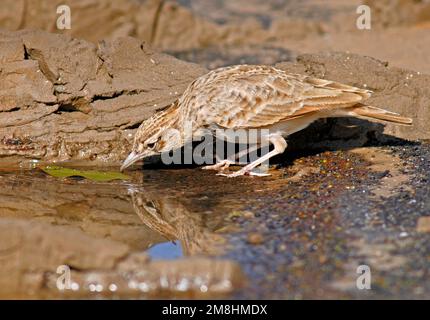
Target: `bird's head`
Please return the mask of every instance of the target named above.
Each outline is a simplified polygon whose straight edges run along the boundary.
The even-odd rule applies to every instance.
[[[131,153],[128,156],[123,163],[120,170],[122,171],[139,160],[173,150],[182,146],[182,137],[180,131],[176,129],[170,116],[170,115],[163,112],[152,117],[144,121],[140,126],[135,134],[134,141]]]

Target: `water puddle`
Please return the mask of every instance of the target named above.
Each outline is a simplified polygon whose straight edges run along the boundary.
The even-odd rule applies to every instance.
[[[155,245],[151,247],[146,251],[150,258],[154,260],[159,259],[175,259],[183,257],[183,254],[181,245],[179,241],[170,241],[168,242],[160,243]]]
[[[239,192],[230,187],[219,187],[223,179],[217,184],[214,174],[192,169],[176,170],[138,170],[129,172],[133,179],[126,181],[96,182],[74,177],[63,179],[54,178],[36,168],[31,170],[0,170],[0,260],[6,261],[2,266],[4,276],[0,280],[10,292],[4,294],[12,294],[32,288],[36,295],[40,295],[43,287],[50,286],[48,296],[59,294],[55,284],[62,272],[56,274],[58,267],[64,265],[74,273],[74,279],[82,278],[81,283],[73,282],[75,289],[87,286],[85,296],[90,292],[100,293],[101,288],[114,288],[118,293],[120,282],[127,290],[121,294],[129,294],[129,289],[136,289],[138,293],[154,293],[161,295],[172,290],[179,293],[196,289],[201,293],[208,293],[210,285],[215,286],[210,292],[229,292],[233,289],[234,278],[241,277],[240,269],[232,262],[216,258],[222,254],[225,241],[224,234],[229,222],[227,215],[239,205],[234,195]],[[188,260],[196,269],[190,272],[165,275],[163,263],[174,271],[176,260],[180,271]],[[151,289],[140,280],[136,280],[141,272],[150,274],[153,282]],[[122,269],[128,272],[126,279],[121,275]],[[200,279],[198,284],[192,285],[192,279]],[[115,280],[106,281],[106,273]],[[45,282],[46,274],[50,274],[50,280]],[[13,270],[14,277],[6,276]],[[230,270],[237,270],[230,276]],[[200,260],[195,263],[193,256]],[[175,278],[167,283],[167,278]]]
[[[339,298],[386,297],[389,290],[397,290],[393,297],[400,297],[406,289],[409,295],[430,293],[422,267],[427,265],[419,248],[428,248],[428,238],[414,232],[417,219],[426,214],[424,200],[428,199],[427,170],[415,172],[419,166],[403,161],[427,159],[428,146],[410,146],[363,150],[376,157],[363,157],[362,153],[346,151],[330,151],[291,158],[270,170],[272,176],[259,179],[248,177],[227,179],[197,168],[136,168],[127,172],[132,178],[126,181],[98,182],[75,178],[59,179],[50,176],[37,169],[24,170],[0,169],[0,297],[47,298],[70,297],[95,298],[184,298],[236,297],[241,298]],[[361,291],[356,288],[357,268],[366,264],[372,272],[372,291]],[[382,197],[379,189],[386,189],[400,175],[408,174],[407,185],[392,189]],[[398,285],[405,271],[412,271],[407,284]],[[383,162],[376,170],[373,161]],[[409,153],[418,153],[417,157],[405,157]]]

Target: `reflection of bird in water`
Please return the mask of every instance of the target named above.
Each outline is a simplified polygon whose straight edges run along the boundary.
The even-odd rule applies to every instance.
[[[181,97],[168,108],[156,114],[142,123],[136,133],[132,150],[120,169],[125,169],[138,160],[180,148],[195,137],[199,137],[204,129],[222,135],[228,130],[245,130],[245,131],[266,129],[264,135],[248,150],[253,150],[260,144],[273,144],[273,150],[250,163],[237,172],[222,175],[233,177],[249,174],[260,175],[251,170],[273,157],[284,152],[287,146],[286,137],[305,128],[320,118],[339,117],[357,117],[365,119],[378,120],[399,124],[410,125],[413,120],[389,111],[364,104],[365,100],[371,96],[371,91],[328,80],[318,79],[306,75],[290,74],[282,70],[267,66],[238,65],[214,70],[200,77],[190,84]],[[231,161],[222,161],[208,169],[223,170],[230,165]],[[184,129],[192,125],[191,135]]]
[[[222,241],[222,237],[206,228],[200,214],[191,212],[182,205],[178,200],[151,192],[134,190],[130,192],[134,209],[136,213],[145,225],[159,233],[168,240],[173,241],[177,239],[181,242],[184,254],[191,255],[202,253],[209,254],[216,254],[219,248],[218,246]]]

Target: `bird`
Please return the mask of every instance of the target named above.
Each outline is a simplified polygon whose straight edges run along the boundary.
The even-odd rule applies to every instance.
[[[224,170],[236,161],[229,159],[220,160],[217,164],[202,168],[218,170],[220,176],[235,177],[244,175],[263,176],[269,174],[256,172],[252,170],[272,157],[283,153],[287,147],[286,137],[305,128],[318,119],[334,117],[354,117],[411,126],[412,119],[384,109],[368,105],[364,102],[371,96],[372,91],[330,80],[322,79],[302,74],[289,73],[276,67],[261,65],[236,65],[215,69],[195,79],[185,90],[181,96],[168,107],[158,112],[142,122],[135,135],[132,150],[121,166],[122,171],[139,160],[183,147],[187,143],[202,135],[202,130],[208,130],[214,134],[228,129],[249,131],[255,129],[267,129],[257,144],[245,151],[250,152],[265,143],[273,146],[271,151],[234,172],[228,173]],[[186,122],[192,125],[192,133],[185,133],[184,128]]]
[[[164,194],[160,194],[160,190],[146,190],[131,187],[128,191],[133,205],[134,210],[143,223],[152,230],[158,233],[167,240],[172,242],[178,239],[185,255],[200,254],[198,253],[213,254],[218,253],[220,244],[222,240],[219,234],[214,232],[205,226],[202,215],[198,214],[190,209],[175,197]]]

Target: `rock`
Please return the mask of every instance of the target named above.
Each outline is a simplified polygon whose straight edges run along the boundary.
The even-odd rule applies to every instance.
[[[49,224],[11,219],[0,219],[0,226],[2,241],[2,252],[7,252],[12,256],[19,256],[19,260],[11,259],[6,259],[10,262],[3,262],[1,266],[6,268],[10,265],[15,269],[19,268],[26,269],[55,268],[59,265],[66,264],[78,269],[85,269],[98,268],[96,269],[112,268],[118,260],[125,256],[129,250],[128,246],[121,243],[106,239],[99,239],[90,237],[68,227],[53,226]]]
[[[237,263],[230,260],[220,260],[201,257],[192,258],[166,262],[167,261],[154,261],[149,264],[148,269],[148,276],[144,279],[160,283],[160,279],[165,279],[169,286],[168,288],[163,288],[173,291],[181,291],[180,287],[181,282],[187,284],[188,288],[184,288],[182,291],[191,291],[195,297],[206,293],[213,294],[223,294],[230,293],[234,290],[243,286],[245,278],[240,267]],[[202,279],[201,284],[197,279]]]
[[[17,292],[28,293],[31,289],[42,285],[44,272],[56,272],[58,266],[65,265],[78,269],[111,269],[118,260],[126,256],[129,250],[126,245],[109,240],[89,237],[76,230],[72,230],[67,227],[52,226],[46,223],[38,223],[34,221],[25,221],[14,219],[0,219],[0,244],[0,295],[6,292]]]
[[[72,271],[71,276],[72,281],[77,284],[78,290],[67,290],[64,294],[74,298],[81,297],[87,297],[98,294],[106,297],[119,296],[123,298],[131,297],[148,298],[208,298],[223,297],[242,287],[246,279],[238,264],[230,260],[219,260],[200,257],[177,260],[163,260],[139,263],[132,270],[124,269],[85,271]],[[51,297],[58,297],[59,290],[55,288],[58,275],[49,273],[42,282],[50,289]],[[116,285],[112,291],[112,284]],[[131,259],[126,258],[124,263]],[[95,286],[99,287],[96,293]]]
[[[0,98],[2,115],[0,119],[0,161],[16,164],[29,159],[37,159],[48,161],[82,160],[96,164],[119,164],[129,152],[134,132],[141,122],[159,109],[166,107],[178,97],[192,80],[206,72],[205,68],[178,60],[168,55],[155,52],[139,40],[127,37],[101,42],[96,46],[91,43],[66,36],[38,31],[22,31],[18,32],[0,32]],[[430,116],[427,111],[430,101],[429,76],[415,72],[389,66],[385,63],[368,57],[344,53],[303,54],[294,62],[280,63],[275,66],[290,72],[306,73],[313,76],[329,79],[373,90],[374,94],[368,102],[374,106],[388,109],[413,118],[415,124],[411,127],[387,125],[356,119],[333,119],[321,122],[290,138],[291,146],[322,147],[345,147],[360,146],[375,138],[383,140],[390,136],[406,139],[428,139],[430,131],[427,125]]]
[[[73,39],[68,36],[36,31],[21,31],[19,32],[0,32],[0,58],[1,64],[0,83],[0,101],[3,114],[0,118],[0,158],[8,157],[7,161],[16,163],[24,159],[63,160],[92,160],[105,163],[119,163],[129,151],[134,129],[157,110],[166,107],[176,99],[193,79],[204,73],[205,69],[199,66],[181,61],[167,55],[154,52],[140,41],[132,38],[120,38],[114,41],[102,42],[97,46],[85,41]]]
[[[372,9],[372,27],[381,27],[406,26],[427,22],[430,17],[430,5],[427,1],[405,0],[396,1],[386,0],[367,0],[363,2]]]
[[[64,1],[56,0],[36,0],[32,1],[20,0],[6,0],[1,4],[9,10],[3,10],[0,14],[0,26],[10,30],[17,30],[27,28],[43,30],[51,32],[60,32],[70,34],[75,37],[82,38],[95,42],[103,38],[109,37],[113,35],[127,35],[134,30],[127,28],[133,17],[139,10],[140,5],[135,1],[125,0],[118,0],[114,2],[109,1],[87,0],[68,0]],[[68,5],[71,10],[71,30],[58,30],[56,27],[56,22],[59,16],[56,8],[61,5]]]
[[[429,233],[430,231],[430,217],[426,217],[428,216],[424,217],[420,217],[418,220],[417,224],[416,231],[420,233]]]
[[[251,211],[244,211],[243,213],[243,217],[247,219],[250,219],[255,218],[255,214]]]
[[[295,60],[295,53],[279,47],[269,46],[244,46],[246,45],[238,47],[218,46],[214,47],[181,51],[169,50],[167,52],[182,60],[193,62],[202,65],[211,70],[221,67],[238,64],[258,64],[273,65],[282,62]]]
[[[219,19],[207,19],[207,11],[213,11],[210,3],[203,4],[203,8],[197,10],[189,3],[180,4],[176,1],[170,0],[147,0],[143,1],[125,0],[118,0],[114,2],[94,0],[35,0],[31,1],[19,0],[6,0],[4,6],[10,9],[0,13],[0,26],[9,30],[32,29],[37,29],[64,34],[96,43],[103,39],[113,39],[125,36],[132,36],[140,39],[159,49],[180,51],[203,48],[220,45],[239,46],[246,44],[260,44],[266,41],[273,41],[274,37],[279,39],[292,38],[300,38],[313,34],[320,34],[322,29],[320,21],[293,19],[283,21],[285,11],[297,13],[298,5],[284,4],[278,1],[265,4],[255,2],[250,4],[246,1],[246,6],[254,10],[254,14],[248,17],[237,14],[244,5],[236,4],[236,8],[227,2],[218,4],[222,6],[221,10],[230,17],[241,17],[237,19],[226,19],[229,21],[219,21]],[[56,21],[60,16],[56,10],[59,5],[69,5],[71,14],[71,29],[59,30],[56,26]],[[317,6],[310,11],[321,11],[320,7]],[[268,28],[272,20],[276,20],[273,26]]]
[[[263,243],[264,241],[264,237],[260,233],[254,232],[249,234],[248,233],[247,242],[254,245],[259,245]]]
[[[145,250],[151,245],[166,241],[165,236],[145,225],[135,212],[126,188],[122,188],[116,184],[101,184],[82,181],[57,179],[46,175],[36,169],[26,171],[26,176],[0,175],[0,210],[2,219],[38,220],[36,222],[62,226],[68,225],[69,229],[78,230],[88,237],[109,239],[114,242],[124,243],[133,250]],[[7,239],[0,238],[1,242],[7,243]],[[57,232],[58,236],[61,237],[61,233]],[[32,227],[29,223],[26,227]],[[137,182],[139,177],[134,178]]]
[[[338,119],[330,120],[329,124],[322,124],[325,130],[316,130],[318,135],[313,135],[312,140],[322,133],[324,137],[316,138],[323,141],[327,140],[336,141],[334,140],[351,139],[350,143],[356,141],[358,145],[367,142],[369,136],[373,133],[383,139],[381,134],[390,135],[395,137],[409,140],[424,139],[430,139],[430,128],[428,124],[430,120],[429,106],[430,102],[430,76],[413,71],[389,66],[388,62],[383,62],[369,57],[339,52],[333,53],[309,54],[300,55],[295,63],[280,63],[275,66],[288,72],[304,73],[317,77],[337,81],[362,88],[366,88],[374,92],[367,102],[376,107],[380,107],[414,119],[414,126],[402,126],[391,124],[382,125],[366,121],[350,119]],[[351,125],[359,125],[355,128],[351,128]]]
[[[75,37],[96,43],[103,39],[112,39],[125,36],[134,36],[160,48],[181,49],[188,49],[215,43],[228,35],[232,38],[234,31],[203,19],[196,16],[189,10],[173,1],[157,0],[136,1],[130,0],[118,0],[114,2],[94,0],[53,0],[14,1],[6,0],[7,4],[2,4],[10,9],[0,13],[0,26],[12,30],[17,30],[26,28],[37,29],[71,35]],[[55,10],[60,5],[69,5],[71,14],[71,30],[57,30],[56,23],[59,16]],[[240,26],[236,25],[235,31],[240,31]]]
[[[107,239],[90,237],[75,229],[65,226],[57,226],[39,222],[14,219],[1,219],[0,227],[0,297],[42,297],[60,297],[67,293],[75,297],[83,296],[88,297],[88,291],[93,291],[90,285],[97,285],[105,295],[120,294],[124,297],[138,295],[173,297],[179,295],[191,297],[201,296],[212,297],[230,293],[244,284],[245,278],[238,264],[229,260],[219,260],[201,257],[188,258],[171,261],[150,261],[147,255],[139,251],[133,251],[127,245]],[[66,273],[64,268],[58,273],[58,267],[64,265],[70,268],[70,281],[76,285],[76,290],[59,291],[57,287],[59,276]],[[110,289],[114,283],[115,290]]]

